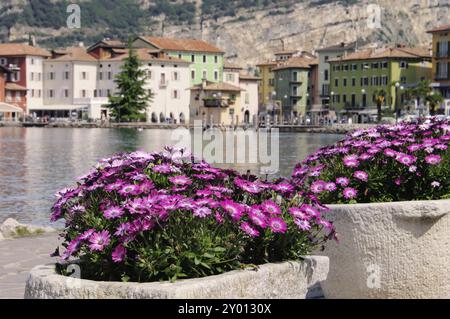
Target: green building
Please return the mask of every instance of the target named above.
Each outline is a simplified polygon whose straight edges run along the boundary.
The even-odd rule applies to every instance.
[[[278,108],[277,113],[283,115],[283,119],[288,120],[297,117],[304,118],[306,115],[311,105],[313,98],[313,89],[315,74],[313,71],[313,66],[317,66],[317,59],[301,56],[303,57],[292,57],[284,63],[272,69],[274,73],[275,99]]]
[[[191,85],[196,85],[202,83],[203,78],[211,82],[221,82],[223,78],[224,56],[224,51],[202,40],[186,39],[178,39],[162,38],[147,36],[140,36],[133,41],[133,46],[137,48],[148,48],[153,49],[157,52],[163,52],[169,56],[179,58],[191,62],[190,71]]]
[[[422,80],[431,79],[431,56],[428,50],[415,48],[395,47],[397,48],[367,49],[349,54],[336,59],[329,60],[331,72],[330,84],[331,108],[336,110],[338,118],[351,118],[354,123],[368,122],[375,118],[377,113],[376,109],[375,92],[382,90],[386,93],[383,107],[394,110],[397,102],[399,107],[406,103],[407,89],[414,87]]]

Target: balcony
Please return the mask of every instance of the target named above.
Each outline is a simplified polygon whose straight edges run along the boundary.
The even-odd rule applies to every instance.
[[[211,107],[222,107],[224,108],[230,106],[230,104],[233,104],[231,100],[230,99],[218,98],[205,98],[204,100],[203,98],[204,106],[208,108]]]

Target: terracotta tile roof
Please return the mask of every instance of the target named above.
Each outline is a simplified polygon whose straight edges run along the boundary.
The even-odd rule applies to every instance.
[[[24,87],[15,83],[9,82],[7,82],[5,86],[6,91],[7,90],[20,91],[25,91],[27,90],[26,87]]]
[[[274,71],[278,70],[294,68],[310,68],[310,66],[318,63],[317,59],[312,59],[304,57],[292,57],[277,67],[273,69]]]
[[[224,53],[224,51],[204,41],[195,39],[179,39],[165,38],[146,36],[141,36],[139,38],[153,45],[158,48],[163,50],[176,51],[190,51],[195,52],[218,53]]]
[[[215,91],[239,92],[243,90],[242,89],[234,85],[224,82],[220,82],[216,83],[207,81],[206,85],[200,84],[194,86],[189,89],[194,90]]]
[[[434,29],[426,31],[428,32],[426,33],[437,33],[441,32],[450,31],[450,24],[446,24],[448,25],[442,25]]]
[[[155,56],[150,53],[157,53],[160,51],[156,50],[157,51],[154,50],[142,48],[140,49],[135,49],[135,51],[140,61],[144,61],[149,62],[149,61],[162,62],[173,62],[187,64],[191,64],[188,61],[174,57],[164,56],[155,57]],[[102,59],[101,61],[121,61],[127,57],[128,57],[128,52],[127,52],[111,58]]]
[[[62,55],[49,60],[52,61],[74,61],[91,62],[95,62],[98,60],[87,52],[85,47],[70,47],[69,48],[63,49],[58,52],[54,52]]]
[[[256,65],[257,67],[262,66],[275,66],[281,63],[276,61],[270,60],[268,61],[262,62]]]
[[[119,40],[107,40],[103,39],[105,40],[98,41],[86,49],[89,52],[99,47],[116,48],[125,48],[127,47],[126,43],[123,42]]]
[[[0,44],[0,56],[36,56],[49,57],[51,56],[50,52],[40,48],[31,46],[26,44],[12,43],[2,43],[4,44]]]
[[[317,52],[336,51],[341,51],[352,50],[356,49],[356,42],[347,43],[343,42],[341,42],[341,43],[327,47],[321,48],[315,51],[317,51]]]
[[[240,74],[239,77],[240,80],[249,81],[258,81],[263,79],[260,77],[255,76],[247,74]]]
[[[224,65],[224,69],[234,69],[239,70],[244,69],[240,66],[235,64],[228,63],[225,63]]]
[[[281,55],[294,54],[299,51],[295,50],[281,50],[283,51],[278,51],[273,54],[276,55]]]
[[[364,60],[394,58],[416,59],[421,58],[431,58],[430,51],[424,48],[407,48],[402,47],[398,48],[385,48],[380,50],[374,49],[368,49],[357,51],[342,57],[335,59],[331,59],[328,61],[333,62],[345,61]]]

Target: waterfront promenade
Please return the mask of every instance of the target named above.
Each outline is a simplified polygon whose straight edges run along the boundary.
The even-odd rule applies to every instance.
[[[54,251],[59,242],[57,233],[49,233],[44,235],[29,237],[25,237],[0,241],[0,299],[8,299],[13,298],[18,299],[22,299],[24,295],[26,281],[30,271],[35,266],[55,262],[55,258],[50,257],[50,253]]]

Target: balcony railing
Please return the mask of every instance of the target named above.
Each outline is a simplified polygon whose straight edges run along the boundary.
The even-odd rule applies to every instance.
[[[203,98],[204,106],[205,107],[227,107],[231,104],[229,99],[220,99],[214,98],[208,99],[210,98],[205,98],[204,100]]]

